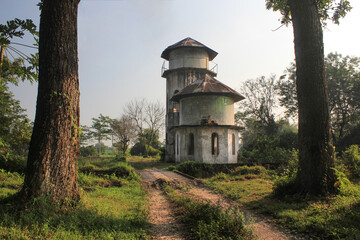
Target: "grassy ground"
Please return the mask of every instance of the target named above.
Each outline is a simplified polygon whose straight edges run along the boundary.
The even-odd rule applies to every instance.
[[[239,240],[254,239],[252,232],[246,229],[244,225],[244,215],[237,209],[225,210],[224,212],[221,207],[207,202],[194,199],[184,195],[180,191],[166,185],[163,190],[169,199],[179,208],[178,212],[182,218],[182,220],[189,228],[192,239],[201,239],[216,240],[220,239],[233,240]]]
[[[151,157],[145,158],[137,156],[127,156],[126,159],[126,161],[136,169],[140,170],[147,169],[154,169],[152,168],[162,169],[166,168],[172,165],[174,163],[169,163],[161,161],[159,156],[155,157]]]
[[[316,239],[347,239],[351,240],[360,239],[360,196],[356,194],[345,196],[336,196],[319,199],[305,199],[301,196],[294,196],[285,198],[280,200],[272,197],[272,190],[273,180],[268,176],[263,174],[245,173],[238,172],[234,174],[219,174],[209,179],[204,180],[208,186],[218,192],[223,194],[249,208],[256,209],[262,213],[272,216],[281,225],[298,232],[306,234]],[[355,188],[360,192],[360,184],[355,184]]]
[[[61,210],[44,199],[35,199],[33,203],[24,211],[19,212],[15,210],[14,205],[10,204],[0,206],[0,239],[150,239],[146,232],[148,227],[147,216],[147,207],[148,205],[146,195],[137,179],[136,174],[129,174],[125,177],[118,177],[114,174],[100,175],[79,173],[79,183],[82,194],[82,199],[78,206],[65,208]],[[23,181],[23,177],[16,173],[9,173],[5,171],[0,171],[0,200],[12,195],[16,193],[20,188]],[[79,164],[79,168],[86,166],[93,165],[92,169],[99,170],[104,170],[112,168],[121,168],[132,169],[128,164],[117,162],[110,158],[90,161],[82,159]]]

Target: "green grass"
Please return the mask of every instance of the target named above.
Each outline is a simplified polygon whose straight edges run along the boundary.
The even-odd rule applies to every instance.
[[[214,205],[208,202],[201,201],[197,201],[180,193],[179,191],[175,190],[169,186],[165,186],[164,191],[170,200],[176,204],[183,221],[190,229],[192,239],[222,240],[228,240],[253,239],[252,233],[244,227],[244,216],[238,209],[226,210],[224,211],[220,206]]]
[[[306,199],[302,196],[289,196],[282,199],[277,199],[273,197],[272,192],[273,181],[266,175],[247,174],[229,175],[221,174],[209,179],[204,180],[208,186],[216,191],[225,195],[249,208],[255,209],[264,214],[272,216],[279,224],[297,232],[303,233],[318,239],[347,239],[349,240],[360,239],[360,197],[356,194],[345,196],[335,196],[326,198],[312,199]],[[360,193],[360,185],[354,185],[355,192]]]
[[[126,159],[128,163],[136,169],[138,170],[149,169],[157,168],[158,169],[163,169],[168,167],[173,164],[171,163],[164,162],[160,160],[160,156],[155,157],[151,157],[145,158],[138,156],[126,156]]]
[[[23,181],[23,176],[15,172],[15,173],[8,172],[2,169],[0,169],[0,199],[3,198],[7,197],[14,194],[15,193],[21,188],[21,185]]]
[[[55,206],[44,198],[35,199],[33,203],[27,206],[26,210],[17,211],[16,204],[4,204],[0,205],[0,239],[150,239],[147,233],[149,225],[147,221],[148,212],[147,208],[148,204],[145,192],[136,178],[124,178],[116,177],[115,174],[110,175],[98,176],[91,174],[79,173],[79,183],[82,194],[81,202],[77,206],[59,207]],[[0,200],[17,192],[22,184],[23,177],[15,173],[8,173],[3,170],[0,174]],[[105,170],[116,165],[110,158],[102,163],[99,159],[95,161],[97,168]],[[15,185],[17,188],[13,189]]]

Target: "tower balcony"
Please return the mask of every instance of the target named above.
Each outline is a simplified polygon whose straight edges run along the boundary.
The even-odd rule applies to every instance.
[[[168,63],[170,62],[165,60],[162,65],[161,72],[161,76],[164,78],[167,72],[172,70],[185,68],[206,69],[215,75],[217,75],[218,71],[218,64],[213,62],[208,62],[202,65],[207,66],[202,68],[200,64],[196,64],[199,66],[188,64],[188,61],[184,61],[183,59],[178,59],[174,64],[173,60],[171,64]],[[204,61],[204,59],[191,59],[194,61],[200,62]]]

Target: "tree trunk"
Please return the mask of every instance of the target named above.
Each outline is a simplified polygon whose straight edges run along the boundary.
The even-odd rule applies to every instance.
[[[1,46],[0,47],[0,85],[2,82],[2,71],[3,59],[5,47]]]
[[[299,169],[297,177],[297,183],[300,188],[299,191],[305,194],[319,195],[325,195],[334,192],[335,175],[332,169],[334,167],[333,154],[333,149],[331,141],[329,107],[327,85],[325,75],[323,41],[322,27],[315,0],[289,0],[291,11],[294,34],[294,40],[295,48],[297,81],[296,81],[299,111]]]
[[[101,138],[99,135],[98,143],[99,157],[101,156]]]
[[[39,81],[36,112],[34,127],[30,145],[24,185],[21,194],[22,200],[26,201],[39,196],[47,196],[53,201],[62,203],[71,200],[75,201],[79,200],[76,170],[77,156],[79,141],[79,90],[78,67],[77,38],[77,8],[80,0],[44,0],[42,8],[40,26],[39,59]]]

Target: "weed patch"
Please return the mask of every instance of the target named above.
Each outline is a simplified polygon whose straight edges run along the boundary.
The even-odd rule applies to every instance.
[[[230,240],[235,239],[252,239],[253,237],[250,231],[246,230],[244,226],[244,216],[238,209],[232,210],[227,210],[223,211],[220,206],[213,205],[208,202],[196,201],[188,197],[185,197],[169,186],[165,186],[164,190],[169,199],[175,203],[180,209],[182,220],[190,227],[191,233],[194,239],[226,239]]]

